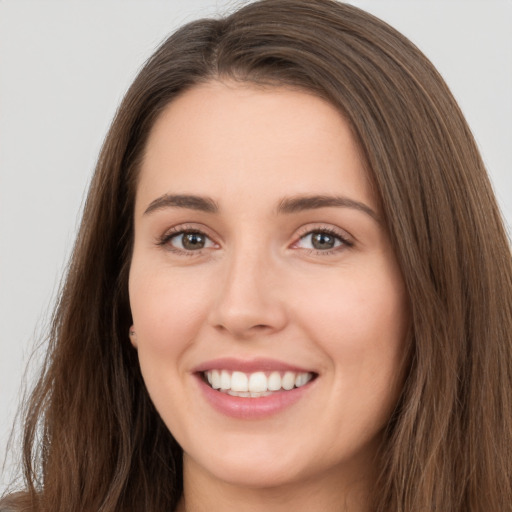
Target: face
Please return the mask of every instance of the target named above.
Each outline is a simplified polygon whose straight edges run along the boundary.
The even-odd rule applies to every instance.
[[[167,107],[151,131],[140,173],[135,205],[135,238],[129,285],[135,345],[146,386],[161,417],[184,450],[185,473],[201,473],[210,479],[238,485],[263,486],[291,484],[368,471],[382,431],[397,400],[402,381],[402,362],[407,324],[407,301],[401,276],[379,209],[349,127],[334,107],[313,95],[287,89],[214,82],[191,88]]]

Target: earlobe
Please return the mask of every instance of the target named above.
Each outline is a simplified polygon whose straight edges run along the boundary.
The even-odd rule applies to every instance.
[[[134,348],[137,348],[137,340],[136,333],[134,329],[134,326],[132,325],[129,330],[129,338],[131,343]]]

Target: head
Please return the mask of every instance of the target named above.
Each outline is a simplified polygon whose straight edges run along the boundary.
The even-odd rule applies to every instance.
[[[382,509],[413,510],[448,503],[468,504],[472,493],[469,467],[478,474],[478,482],[492,482],[494,472],[476,467],[478,435],[485,427],[484,416],[494,417],[507,399],[495,391],[510,382],[510,363],[503,359],[501,340],[509,339],[510,309],[498,303],[511,295],[510,253],[495,201],[473,138],[452,95],[430,62],[408,41],[389,26],[354,7],[327,0],[266,0],[246,6],[225,19],[194,21],[171,36],[148,61],[125,96],[104,144],[85,208],[84,217],[54,327],[54,345],[46,379],[39,386],[40,397],[52,396],[45,429],[49,437],[69,431],[76,434],[65,457],[76,470],[68,477],[69,487],[83,481],[83,493],[93,506],[96,495],[112,507],[148,503],[155,507],[177,502],[181,487],[181,451],[152,404],[141,374],[137,353],[127,335],[133,322],[128,285],[134,247],[134,220],[137,195],[151,134],[176,103],[192,91],[222,83],[262,91],[288,91],[292,94],[307,94],[338,112],[354,143],[369,193],[378,209],[404,291],[403,308],[407,319],[402,354],[400,385],[379,439],[379,496]],[[83,479],[86,468],[80,453],[112,453],[111,458],[95,458],[93,477]],[[63,453],[47,452],[44,471],[56,473]],[[457,475],[469,488],[459,493],[438,482],[453,481]],[[152,482],[175,478],[170,488],[153,493]],[[475,458],[455,469],[454,463],[459,453],[468,451]],[[46,482],[46,489],[55,486],[55,498],[64,491],[57,478]],[[495,431],[510,439],[505,422],[496,421]],[[98,424],[106,435],[97,438]],[[491,445],[482,448],[490,458]],[[482,381],[483,373],[493,377]]]
[[[285,86],[264,86],[216,79],[189,89],[168,105],[151,130],[138,178],[134,219],[134,239],[129,278],[129,292],[134,334],[133,338],[147,390],[163,421],[183,449],[185,501],[211,487],[217,493],[226,488],[268,490],[284,499],[284,490],[303,503],[298,491],[304,492],[305,482],[315,489],[317,506],[320,494],[338,503],[354,500],[368,486],[381,436],[402,388],[408,321],[407,298],[400,272],[380,211],[379,202],[370,184],[351,130],[336,108],[317,96]],[[244,392],[264,393],[283,386],[284,390],[268,396],[243,396]],[[243,394],[233,398],[226,390]]]

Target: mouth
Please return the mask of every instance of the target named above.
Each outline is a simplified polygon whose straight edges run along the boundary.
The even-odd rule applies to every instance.
[[[249,420],[259,421],[283,413],[297,403],[304,403],[311,395],[320,374],[309,369],[274,359],[264,358],[245,359],[241,358],[221,357],[214,360],[206,361],[193,369],[193,373],[200,385],[204,399],[218,412],[224,416],[244,421]]]
[[[310,372],[288,371],[259,371],[248,373],[241,371],[235,371],[224,369],[211,369],[199,373],[203,381],[212,389],[231,396],[249,398],[257,398],[269,396],[278,393],[282,393],[303,387],[316,378],[317,374]]]

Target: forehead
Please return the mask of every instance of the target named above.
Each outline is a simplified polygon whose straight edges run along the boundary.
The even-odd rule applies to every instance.
[[[137,196],[148,199],[161,193],[199,193],[220,198],[231,196],[262,194],[268,197],[274,191],[280,195],[317,194],[331,193],[334,186],[339,192],[370,200],[370,188],[359,150],[348,124],[334,106],[318,97],[305,92],[283,87],[263,87],[247,84],[214,81],[194,87],[184,93],[168,105],[153,127],[148,140],[142,165]]]

